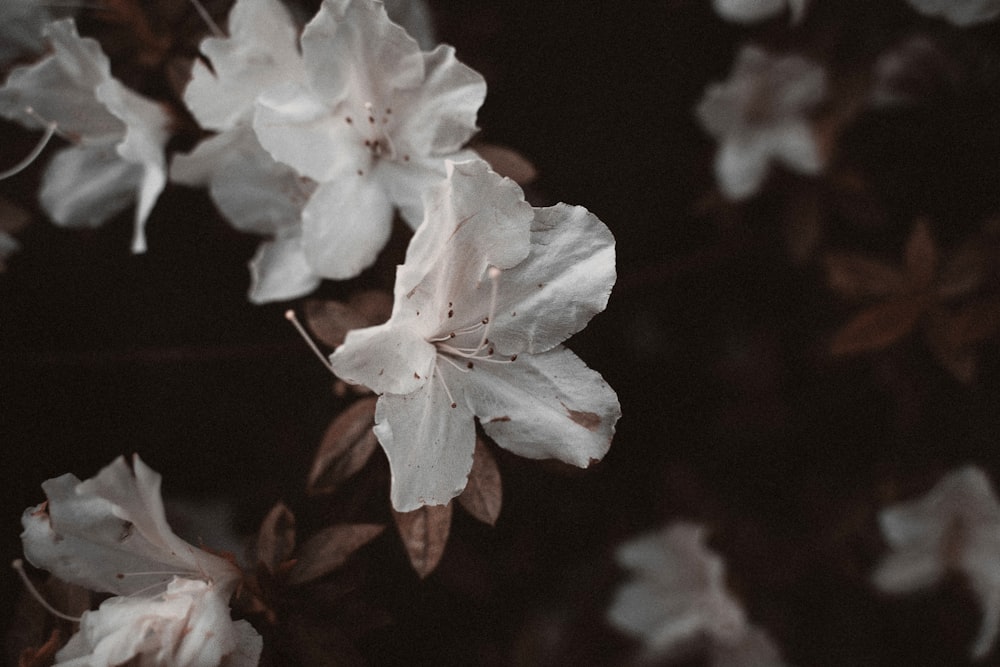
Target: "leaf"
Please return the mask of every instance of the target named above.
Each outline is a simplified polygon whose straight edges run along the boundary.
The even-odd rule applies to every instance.
[[[906,276],[895,268],[873,259],[850,253],[830,253],[825,259],[828,285],[841,297],[853,300],[859,300],[892,296],[902,294],[906,289],[908,282]]]
[[[37,648],[32,647],[26,648],[21,652],[18,661],[18,667],[47,667],[53,664],[56,653],[62,645],[62,633],[57,629],[53,629],[50,636],[46,642]]]
[[[311,537],[302,545],[295,564],[290,571],[288,580],[291,585],[297,585],[320,577],[339,568],[348,559],[350,555],[382,533],[386,526],[378,524],[342,524],[324,528]]]
[[[307,481],[306,490],[308,494],[314,495],[334,492],[340,484],[358,472],[367,462],[379,444],[373,430],[376,401],[376,396],[359,399],[331,422],[323,436]]]
[[[810,193],[794,196],[789,204],[785,207],[783,212],[784,224],[783,229],[786,248],[794,264],[803,265],[811,257],[818,246],[823,235],[824,227],[824,212],[817,197]]]
[[[275,505],[262,522],[258,533],[256,549],[257,553],[257,562],[265,567],[269,572],[274,573],[278,570],[279,566],[291,557],[295,544],[295,519],[293,514],[283,503],[279,502]]]
[[[906,269],[913,289],[924,290],[930,286],[937,271],[938,255],[928,221],[922,217],[917,222],[907,241],[904,252]]]
[[[304,303],[305,318],[309,328],[316,337],[327,346],[334,348],[342,344],[347,332],[352,329],[361,328],[369,326],[364,316],[351,306],[338,301],[310,299]]]
[[[530,183],[536,179],[538,175],[536,167],[526,158],[514,149],[501,145],[486,143],[476,143],[472,147],[490,166],[496,173],[509,178],[521,186]]]
[[[372,289],[359,291],[351,295],[348,300],[348,304],[364,318],[368,326],[384,323],[390,318],[393,306],[393,298],[391,294],[385,291]]]
[[[977,239],[962,245],[952,253],[942,267],[937,280],[937,292],[942,299],[949,299],[963,296],[972,293],[984,282],[990,266],[981,239]]]
[[[502,506],[502,484],[499,469],[493,456],[483,441],[477,436],[472,466],[465,489],[458,499],[463,508],[478,520],[491,525],[495,525]]]
[[[452,503],[442,505],[426,505],[414,511],[404,513],[393,511],[394,519],[413,568],[421,578],[425,578],[435,569],[443,555],[449,534],[452,514]]]
[[[835,334],[830,346],[831,353],[835,355],[851,355],[887,347],[909,333],[928,306],[926,299],[914,298],[884,302],[866,309],[852,319]]]

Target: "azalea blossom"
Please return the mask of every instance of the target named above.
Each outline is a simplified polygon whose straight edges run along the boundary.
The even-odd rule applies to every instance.
[[[80,631],[58,655],[61,665],[119,665],[138,657],[141,665],[255,665],[260,652],[260,640],[248,623],[231,621],[227,605],[242,576],[240,570],[227,560],[197,548],[177,537],[167,524],[160,492],[161,477],[135,456],[131,468],[122,456],[85,482],[70,474],[48,480],[42,485],[47,501],[24,512],[22,540],[26,557],[34,566],[48,570],[59,579],[94,590],[115,594],[96,611],[83,614]]]
[[[704,128],[721,142],[715,162],[716,177],[723,194],[736,201],[753,195],[763,183],[772,160],[777,160],[794,171],[805,174],[816,174],[822,169],[824,160],[806,114],[824,99],[826,92],[825,72],[821,66],[798,56],[772,56],[756,46],[746,46],[740,51],[729,80],[709,86],[697,108],[697,115]]]
[[[499,446],[529,458],[556,458],[584,468],[607,451],[621,410],[616,395],[600,376],[560,344],[605,307],[615,277],[613,237],[605,225],[585,209],[564,204],[533,210],[516,184],[491,172],[483,160],[447,164],[447,179],[425,195],[426,216],[408,247],[405,263],[397,269],[393,314],[387,323],[350,332],[329,359],[335,373],[348,382],[367,386],[379,394],[374,431],[387,455],[392,473],[392,502],[397,511],[410,511],[427,504],[444,504],[463,490],[472,464],[475,441],[475,418]]]
[[[132,244],[133,252],[146,251],[144,225],[167,179],[163,149],[168,136],[169,116],[159,105],[131,91],[111,76],[109,62],[96,40],[79,36],[72,18],[49,23],[45,30],[54,52],[35,64],[14,69],[0,91],[0,114],[32,128],[56,130],[75,144],[58,152],[49,163],[44,175],[39,196],[43,209],[58,225],[93,228],[135,203],[135,231]]]
[[[958,26],[965,27],[994,20],[1000,13],[1000,0],[907,0],[914,9],[923,14],[934,17],[941,17]]]
[[[873,576],[874,583],[881,590],[894,593],[910,592],[936,584],[950,570],[964,574],[983,611],[981,629],[971,648],[972,657],[979,659],[985,658],[993,648],[1000,628],[1000,504],[985,473],[977,467],[967,466],[947,474],[925,497],[884,509],[878,517],[882,533],[892,550],[883,560]]]
[[[608,611],[608,620],[612,625],[642,641],[647,655],[651,660],[678,657],[702,643],[707,643],[710,664],[716,667],[778,667],[783,664],[778,651],[765,632],[750,624],[741,605],[726,589],[724,560],[705,547],[705,527],[680,521],[660,530],[645,534],[618,547],[617,556],[618,563],[634,577],[619,589]]]
[[[791,15],[792,23],[799,23],[804,16],[808,0],[713,0],[713,7],[718,15],[727,20],[744,23],[750,23],[770,18],[787,10]]]
[[[232,622],[226,600],[214,590],[214,584],[200,580],[174,578],[161,593],[154,596],[112,597],[103,602],[97,610],[85,612],[80,620],[80,629],[56,655],[56,664],[65,667],[113,667],[126,664],[134,664],[152,667],[205,667],[219,665],[227,667],[257,667],[262,649],[262,638],[246,620]]]
[[[422,192],[445,177],[445,158],[472,157],[461,148],[476,130],[475,117],[487,90],[481,76],[456,60],[452,47],[443,45],[426,54],[406,31],[389,19],[382,4],[368,0],[325,0],[319,12],[303,31],[301,42],[307,80],[272,87],[259,97],[253,125],[261,144],[278,160],[295,168],[299,174],[320,183],[302,212],[302,244],[310,266],[322,276],[335,279],[351,278],[372,263],[388,238],[395,208],[413,228],[423,219]]]

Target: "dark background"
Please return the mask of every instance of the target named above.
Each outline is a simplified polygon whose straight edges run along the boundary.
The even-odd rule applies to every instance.
[[[875,521],[879,507],[926,491],[945,471],[968,461],[997,472],[997,350],[986,345],[977,381],[959,384],[912,337],[883,353],[844,360],[826,354],[827,339],[851,312],[830,294],[817,262],[792,263],[775,220],[780,201],[766,195],[745,207],[740,221],[703,212],[712,191],[713,141],[699,129],[692,111],[707,83],[725,78],[739,43],[750,38],[794,49],[822,36],[842,67],[911,28],[932,30],[985,68],[982,86],[935,101],[928,111],[861,118],[844,137],[845,151],[867,167],[890,222],[874,230],[849,225],[831,236],[896,258],[915,213],[933,212],[954,236],[996,211],[998,184],[993,29],[959,30],[915,16],[903,2],[823,2],[794,38],[781,18],[751,29],[724,23],[700,0],[611,3],[433,1],[440,37],[487,78],[490,92],[479,119],[483,139],[516,148],[541,172],[529,191],[537,204],[561,201],[587,206],[618,238],[618,280],[610,306],[569,344],[618,391],[624,414],[606,460],[584,473],[499,453],[505,504],[495,529],[458,512],[442,565],[424,582],[413,574],[392,529],[359,554],[361,596],[393,621],[355,637],[357,650],[373,664],[618,665],[634,659],[637,645],[603,624],[603,614],[624,574],[614,566],[613,549],[624,540],[679,518],[707,523],[712,547],[727,559],[730,587],[795,665],[962,665],[980,619],[974,600],[957,579],[924,593],[892,599],[874,592],[867,579],[884,550]],[[86,479],[118,455],[136,452],[164,477],[165,493],[203,500],[221,496],[238,503],[237,528],[250,534],[270,507],[282,499],[299,514],[302,532],[347,513],[386,520],[387,476],[381,459],[365,470],[378,502],[347,510],[305,496],[303,486],[315,447],[329,420],[348,403],[332,394],[332,381],[281,315],[288,304],[253,307],[244,299],[256,238],[235,233],[217,216],[204,193],[172,186],[164,192],[148,223],[149,253],[130,256],[131,212],[92,232],[64,231],[40,219],[18,235],[24,247],[0,277],[0,431],[4,496],[0,556],[19,557],[19,513],[44,499],[39,483],[68,471]],[[377,269],[353,284],[323,286],[321,293],[342,298],[358,285],[387,286],[405,236]],[[21,158],[38,137],[4,124],[4,166]],[[37,169],[0,184],[0,194],[29,205],[39,177]],[[0,600],[13,600],[21,588],[12,575],[1,578]]]

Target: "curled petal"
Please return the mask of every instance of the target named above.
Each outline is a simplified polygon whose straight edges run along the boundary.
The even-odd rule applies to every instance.
[[[561,346],[557,346],[544,353],[521,356],[509,363],[480,363],[464,376],[464,397],[489,436],[505,449],[529,458],[554,458],[583,468],[602,457],[608,449],[621,411],[617,396],[598,373],[590,369],[571,351]]]

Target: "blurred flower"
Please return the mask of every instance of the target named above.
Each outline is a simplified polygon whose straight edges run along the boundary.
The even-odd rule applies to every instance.
[[[168,137],[169,116],[159,105],[133,92],[111,77],[109,62],[96,40],[79,36],[72,18],[51,22],[44,31],[55,51],[37,63],[15,69],[0,90],[0,114],[33,128],[54,128],[77,145],[62,150],[51,160],[44,175],[40,193],[41,205],[56,224],[73,227],[91,227],[99,225],[136,202],[133,252],[144,252],[146,248],[144,225],[166,181],[163,147]]]
[[[44,50],[45,44],[42,33],[44,25],[52,19],[41,0],[5,0],[0,6],[0,65],[4,65],[26,54],[37,54]]]
[[[934,41],[925,35],[919,34],[909,37],[879,56],[873,68],[873,79],[869,101],[876,107],[906,104],[931,97],[934,93],[952,88],[958,82],[959,76],[955,66],[947,58]]]
[[[705,548],[705,527],[696,524],[679,522],[658,531],[643,535],[618,547],[617,556],[618,563],[634,575],[634,579],[619,589],[608,611],[608,619],[612,625],[642,641],[650,659],[667,659],[680,656],[704,642],[708,644],[710,664],[717,667],[777,667],[783,664],[778,651],[765,632],[750,625],[739,602],[728,593],[725,584],[725,567],[722,558]]]
[[[56,655],[56,665],[67,667],[111,667],[128,664],[152,667],[207,667],[221,665],[228,667],[257,667],[262,648],[262,638],[246,620],[232,622],[226,599],[218,594],[213,583],[176,577],[169,583],[164,591],[152,597],[113,597],[103,602],[97,611],[85,611],[80,622],[80,629]]]
[[[983,621],[980,631],[971,648],[972,656],[977,659],[985,658],[991,651],[1000,628],[1000,506],[985,472],[973,466],[967,466],[947,474],[926,496],[916,500],[895,505],[881,512],[879,518],[882,534],[892,550],[883,560],[872,577],[875,585],[885,592],[902,593],[925,588],[938,582],[947,571],[956,571],[965,575],[983,610]]]
[[[805,114],[822,101],[826,93],[826,78],[822,66],[798,56],[773,57],[756,46],[746,46],[740,51],[729,80],[709,86],[696,110],[703,127],[721,142],[715,163],[715,172],[722,192],[730,199],[743,199],[756,193],[765,179],[771,160],[778,160],[792,170],[806,174],[816,174],[822,169],[824,160]]]
[[[392,501],[397,511],[411,511],[423,505],[446,503],[464,489],[473,461],[476,416],[486,433],[502,447],[529,458],[557,458],[584,468],[607,451],[620,411],[617,398],[601,377],[560,344],[604,308],[615,278],[614,239],[604,224],[583,208],[564,205],[532,210],[518,186],[490,171],[484,161],[448,163],[446,181],[427,193],[427,215],[410,243],[404,264],[398,267],[392,318],[382,325],[351,331],[331,357],[332,369],[346,381],[366,385],[379,394],[375,432],[388,457],[393,476]]]
[[[802,20],[809,0],[713,0],[713,5],[717,14],[726,20],[749,23],[769,18],[783,12],[787,9],[791,14],[791,19],[794,24]]]
[[[912,7],[917,11],[928,16],[941,17],[958,26],[964,27],[993,20],[1000,14],[1000,1],[996,0],[907,0]]]
[[[381,3],[359,0],[326,0],[315,18],[306,26],[301,41],[308,81],[274,86],[258,98],[254,126],[261,144],[278,160],[294,167],[300,174],[320,183],[303,210],[302,244],[310,266],[321,276],[337,279],[351,278],[373,262],[389,236],[394,207],[413,228],[423,219],[422,192],[445,177],[444,159],[472,156],[461,148],[476,130],[475,119],[487,89],[481,76],[455,59],[453,48],[443,45],[426,54],[402,28],[389,20]]]

